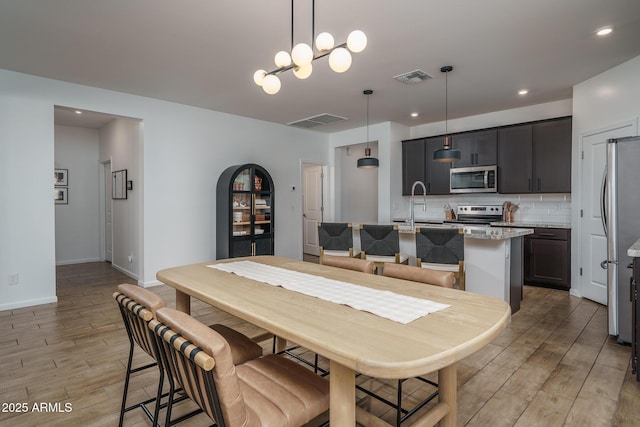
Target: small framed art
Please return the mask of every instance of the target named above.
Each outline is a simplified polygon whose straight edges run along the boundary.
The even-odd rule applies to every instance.
[[[54,169],[54,186],[68,186],[68,169]]]
[[[58,188],[54,188],[54,198],[55,204],[68,204],[68,188],[64,187],[56,187]]]

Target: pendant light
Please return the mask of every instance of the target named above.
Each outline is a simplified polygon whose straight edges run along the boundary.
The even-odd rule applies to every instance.
[[[363,94],[367,96],[366,124],[366,130],[367,146],[365,150],[365,157],[359,158],[357,161],[357,168],[375,168],[379,167],[379,161],[376,157],[371,157],[371,149],[369,146],[369,97],[373,92],[373,90],[364,90]]]
[[[451,66],[443,66],[440,71],[445,73],[445,135],[442,149],[435,150],[433,156],[433,160],[439,162],[452,162],[461,158],[461,154],[459,150],[451,148],[451,138],[448,134],[448,129],[447,125],[448,121],[448,73],[452,71],[453,67]]]

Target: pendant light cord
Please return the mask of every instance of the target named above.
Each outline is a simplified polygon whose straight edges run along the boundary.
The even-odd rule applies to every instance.
[[[448,135],[448,72],[445,72],[445,136]]]
[[[367,95],[367,101],[366,120],[366,127],[367,133],[366,131],[367,139],[367,148],[369,148],[369,99],[370,95],[368,93]]]

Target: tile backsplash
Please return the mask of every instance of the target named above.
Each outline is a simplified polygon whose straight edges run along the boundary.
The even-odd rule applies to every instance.
[[[571,223],[571,194],[462,194],[460,195],[434,196],[427,196],[427,208],[424,212],[422,205],[415,206],[415,217],[420,218],[441,220],[445,218],[445,211],[444,206],[448,203],[454,210],[459,205],[481,204],[486,205],[502,205],[506,200],[519,205],[519,209],[516,211],[514,221],[519,222],[552,223]],[[403,198],[403,206],[395,204],[392,214],[393,218],[408,218],[410,214],[410,197]],[[422,196],[416,196],[417,201],[422,201]]]

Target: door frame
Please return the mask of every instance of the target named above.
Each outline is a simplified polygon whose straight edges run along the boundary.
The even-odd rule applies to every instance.
[[[100,162],[100,168],[99,189],[100,193],[99,198],[100,202],[99,211],[99,230],[100,228],[99,237],[100,246],[99,255],[101,261],[107,261],[106,251],[107,245],[107,239],[111,239],[111,247],[113,252],[113,211],[112,214],[112,231],[111,236],[106,236],[106,213],[107,203],[111,203],[111,198],[107,198],[107,184],[105,176],[108,167],[109,175],[111,172],[112,159],[110,158],[109,160]]]

